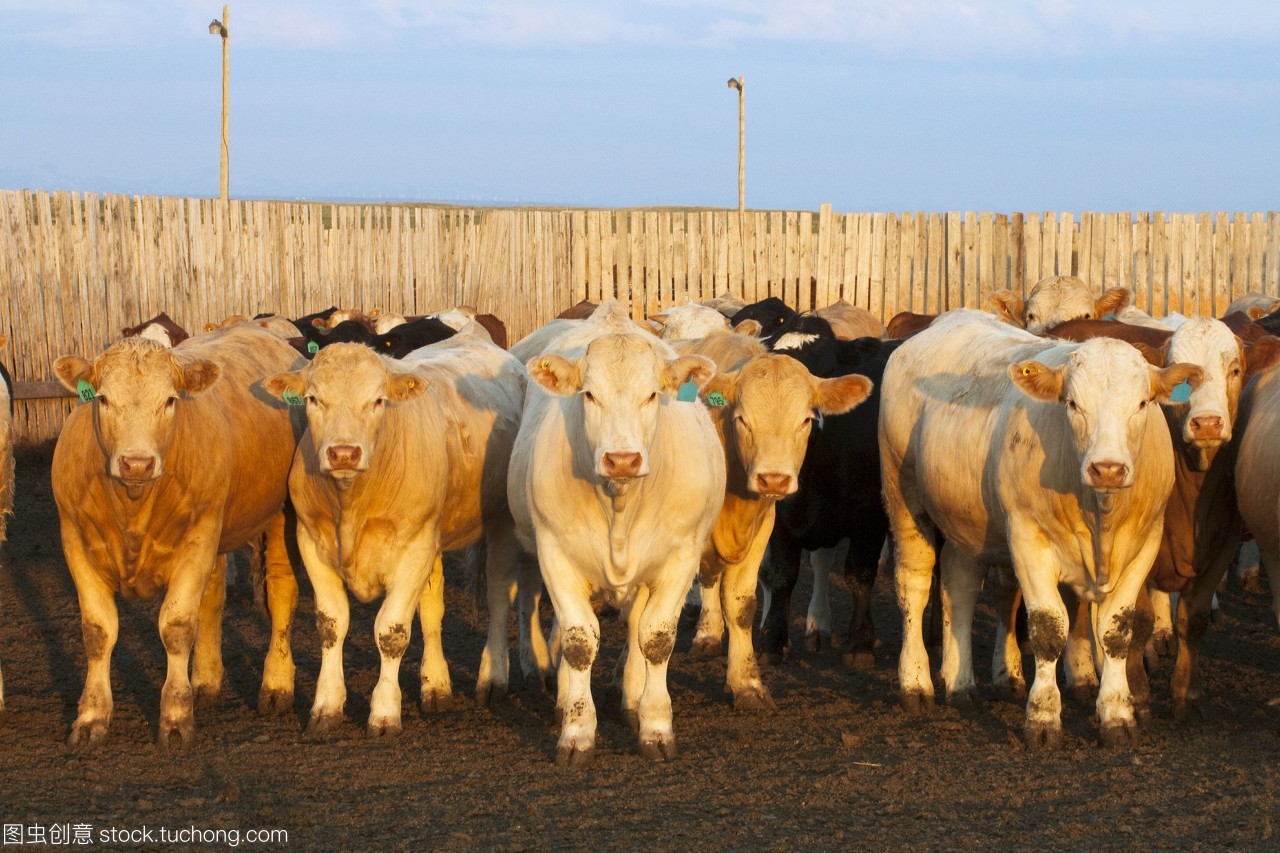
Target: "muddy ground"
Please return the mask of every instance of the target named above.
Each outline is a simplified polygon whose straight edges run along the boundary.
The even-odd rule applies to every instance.
[[[0,573],[0,651],[8,712],[0,720],[0,824],[90,826],[96,843],[109,828],[239,830],[264,829],[287,829],[290,846],[312,849],[352,845],[372,849],[841,849],[894,847],[953,848],[1275,848],[1280,821],[1277,800],[1280,710],[1267,703],[1280,692],[1280,639],[1265,597],[1231,584],[1221,597],[1222,617],[1206,639],[1206,722],[1194,727],[1175,727],[1170,718],[1167,659],[1153,673],[1154,720],[1138,748],[1111,752],[1099,747],[1091,708],[1065,703],[1066,747],[1049,755],[1027,752],[1021,743],[1022,706],[987,693],[980,711],[944,708],[925,718],[907,718],[896,708],[896,658],[901,630],[890,577],[879,580],[875,613],[884,643],[874,670],[848,670],[838,648],[805,654],[800,617],[793,619],[791,660],[764,674],[779,707],[771,714],[734,712],[723,688],[724,661],[691,657],[692,622],[683,624],[670,676],[680,758],[662,765],[640,759],[625,719],[603,706],[595,766],[585,773],[556,770],[553,699],[517,689],[495,710],[477,709],[471,700],[484,633],[451,562],[444,642],[454,681],[456,708],[424,716],[413,703],[421,641],[416,635],[401,673],[407,708],[401,737],[368,741],[362,730],[377,669],[372,607],[354,606],[346,654],[349,723],[332,741],[310,743],[301,736],[320,663],[313,606],[305,576],[294,636],[299,676],[292,715],[262,719],[254,709],[269,625],[265,614],[233,590],[226,619],[224,653],[228,678],[219,708],[197,714],[198,740],[183,756],[165,755],[154,744],[165,658],[156,630],[156,606],[122,604],[120,640],[113,659],[114,717],[107,745],[85,756],[69,753],[63,744],[74,716],[85,667],[74,588],[62,557],[46,450],[22,452],[17,473],[20,497]],[[621,626],[610,620],[592,683],[599,703],[622,640]],[[992,613],[983,603],[976,655],[989,660]],[[848,592],[836,585],[836,625],[848,624]]]

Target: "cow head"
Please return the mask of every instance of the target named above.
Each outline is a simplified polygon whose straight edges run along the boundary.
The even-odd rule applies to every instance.
[[[1041,280],[1034,286],[1025,301],[1013,291],[1006,290],[989,293],[985,307],[1004,321],[1026,329],[1034,334],[1038,334],[1059,324],[1073,319],[1101,319],[1124,309],[1131,302],[1132,294],[1126,288],[1111,288],[1095,299],[1086,284],[1077,276],[1055,275]]]
[[[711,333],[729,327],[729,319],[715,309],[704,305],[690,303],[672,307],[662,312],[647,315],[647,319],[660,328],[660,337],[666,340],[689,340],[702,338]]]
[[[1212,450],[1231,440],[1241,389],[1252,374],[1273,367],[1280,359],[1280,340],[1270,336],[1261,337],[1246,345],[1220,321],[1212,318],[1194,318],[1181,325],[1166,343],[1161,353],[1163,363],[1187,362],[1200,366],[1204,377],[1190,394],[1186,411],[1182,419],[1182,437],[1187,444],[1201,450]]]
[[[118,342],[91,362],[79,356],[62,356],[54,362],[55,373],[64,386],[77,392],[81,381],[88,383],[96,393],[89,405],[94,407],[95,428],[101,448],[107,459],[109,475],[127,485],[140,486],[163,475],[164,458],[172,442],[175,431],[175,415],[181,400],[204,392],[219,379],[221,371],[216,363],[193,357],[142,337],[132,337]]]
[[[712,360],[695,354],[673,358],[670,348],[656,339],[633,331],[599,336],[589,343],[583,356],[572,360],[553,353],[536,357],[526,364],[531,378],[550,393],[577,398],[581,406],[581,419],[596,475],[610,481],[625,481],[644,476],[649,472],[649,449],[656,434],[659,411],[663,406],[672,405],[681,385],[691,381],[700,390],[716,371]]]
[[[707,386],[708,393],[718,392],[725,400],[732,427],[726,424],[726,443],[734,448],[746,477],[746,488],[752,493],[766,497],[780,498],[797,492],[799,471],[804,461],[810,434],[819,415],[841,415],[864,401],[872,390],[872,382],[865,377],[855,374],[828,379],[815,378],[800,362],[786,355],[764,354],[752,358],[733,374],[718,374]]]
[[[1061,367],[1050,367],[1032,359],[1012,365],[1007,372],[1016,386],[1029,396],[1040,401],[1060,404],[1065,410],[1081,465],[1081,482],[1087,487],[1105,494],[1133,485],[1134,460],[1140,452],[1152,403],[1167,399],[1174,387],[1184,381],[1198,386],[1204,373],[1195,365],[1179,363],[1159,369],[1148,364],[1134,347],[1117,339],[1095,338],[1080,345]]]
[[[305,369],[298,372],[277,374],[264,380],[264,386],[270,393],[283,397],[288,391],[296,395],[305,403],[308,427],[317,458],[315,462],[320,472],[331,477],[341,490],[349,487],[358,474],[368,469],[374,454],[387,407],[413,399],[427,389],[427,379],[413,373],[396,370],[391,362],[362,344],[340,343],[321,348]]]

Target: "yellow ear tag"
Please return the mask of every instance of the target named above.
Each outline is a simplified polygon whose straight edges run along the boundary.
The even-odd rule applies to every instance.
[[[540,362],[540,369],[544,371],[549,371],[549,360],[545,359]]]
[[[413,389],[416,385],[415,380],[411,379],[407,381],[406,386],[409,389]]]
[[[1022,370],[1022,375],[1026,376],[1030,376],[1033,371],[1029,366],[1025,366]]]

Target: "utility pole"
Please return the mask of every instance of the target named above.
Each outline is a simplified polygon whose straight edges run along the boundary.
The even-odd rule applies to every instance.
[[[222,94],[220,172],[220,198],[224,200],[228,199],[229,122],[229,4],[224,6],[221,20],[216,19],[209,24],[209,33],[221,36],[222,41]]]
[[[738,205],[740,217],[744,211],[745,207],[745,109],[744,76],[728,79],[728,87],[737,90],[739,107],[738,138]]]

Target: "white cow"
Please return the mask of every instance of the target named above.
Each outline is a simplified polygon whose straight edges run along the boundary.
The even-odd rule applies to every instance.
[[[659,336],[665,340],[691,340],[700,339],[714,332],[729,329],[729,319],[713,307],[692,303],[670,307],[661,312],[648,315],[647,320],[659,327]]]
[[[563,717],[556,764],[583,767],[593,760],[597,718],[590,688],[591,667],[599,647],[599,624],[591,605],[592,596],[603,597],[627,610],[628,642],[621,683],[624,708],[638,726],[641,755],[655,760],[675,756],[671,703],[666,684],[668,660],[674,646],[682,601],[696,574],[703,549],[722,504],[726,479],[724,453],[703,403],[676,399],[696,393],[715,373],[712,361],[696,354],[679,357],[667,344],[639,328],[616,303],[605,303],[585,322],[556,340],[555,351],[529,360],[530,378],[522,423],[512,454],[508,485],[509,501],[523,545],[535,549],[559,626],[558,710]]]
[[[987,565],[1012,565],[1027,605],[1037,675],[1028,699],[1025,732],[1030,747],[1057,746],[1061,741],[1061,704],[1055,669],[1067,640],[1068,612],[1058,588],[1061,583],[1095,604],[1093,627],[1104,659],[1097,705],[1104,743],[1119,744],[1138,736],[1126,674],[1135,604],[1159,547],[1164,508],[1174,482],[1169,431],[1155,402],[1184,380],[1199,382],[1200,369],[1183,363],[1157,370],[1131,346],[1118,340],[1096,339],[1081,344],[1044,340],[975,311],[945,314],[890,357],[883,380],[880,436],[883,489],[896,547],[896,581],[905,629],[899,671],[903,705],[910,711],[933,701],[933,686],[920,623],[934,570],[934,529],[947,537],[940,558],[945,621],[942,673],[949,698],[970,700],[975,689],[970,645],[973,608]]]
[[[1110,288],[1095,298],[1087,285],[1078,276],[1056,275],[1039,280],[1033,287],[1025,300],[1011,290],[994,291],[986,297],[986,308],[1005,322],[1038,334],[1059,324],[1073,319],[1100,319],[1126,310],[1132,300],[1132,293],[1124,288]]]

